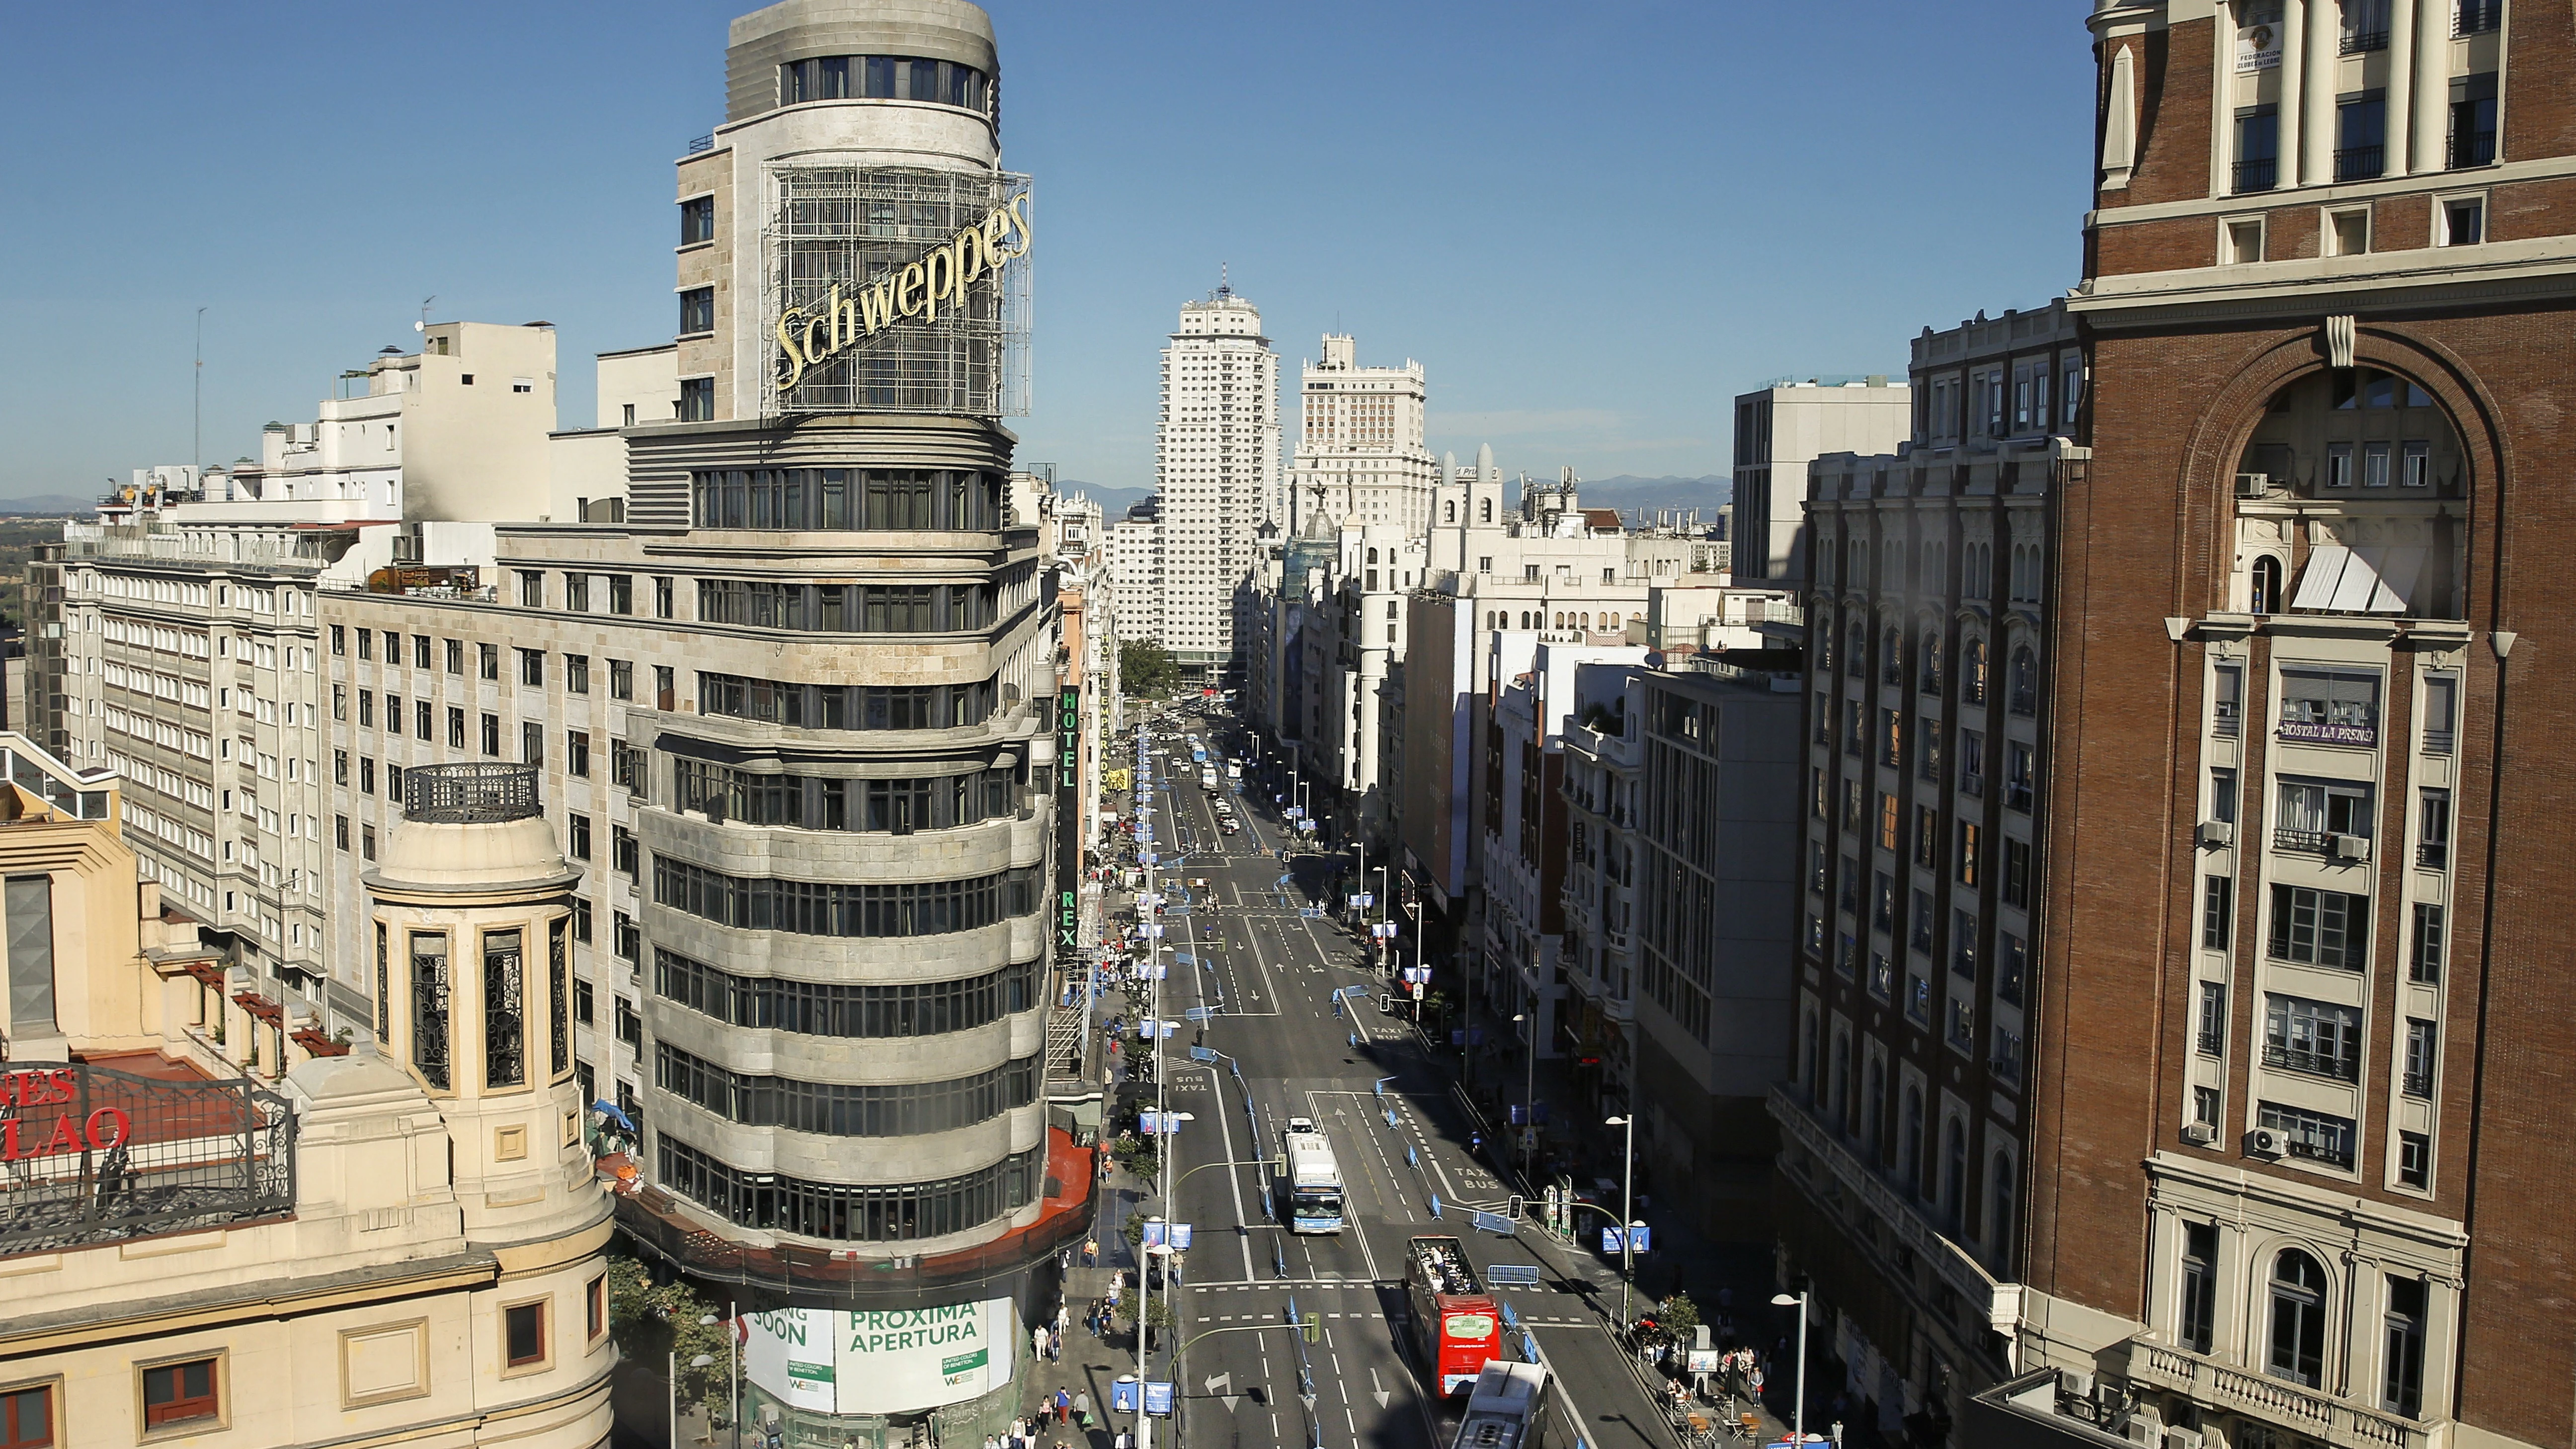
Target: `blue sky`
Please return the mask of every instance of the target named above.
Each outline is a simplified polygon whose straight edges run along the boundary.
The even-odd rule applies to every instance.
[[[1288,385],[1324,330],[1355,332],[1362,362],[1423,361],[1435,451],[1492,442],[1506,468],[1591,475],[1725,472],[1730,395],[1778,374],[1902,372],[1909,336],[1984,309],[2039,305],[2077,280],[2091,73],[2081,4],[1962,0],[1945,3],[1095,3],[993,0],[1003,54],[1006,163],[1036,177],[1035,410],[1017,421],[1022,461],[1107,486],[1149,486],[1158,353],[1181,302],[1216,286],[1220,264],[1262,310]],[[563,419],[590,419],[590,353],[667,339],[672,327],[672,158],[720,119],[726,3],[94,4],[14,9],[0,51],[0,115],[9,127],[11,343],[0,351],[0,497],[87,492],[133,467],[189,455],[191,327],[205,305],[204,453],[213,460],[253,451],[261,422],[307,420],[338,373],[411,336],[424,296],[436,317],[558,324]]]

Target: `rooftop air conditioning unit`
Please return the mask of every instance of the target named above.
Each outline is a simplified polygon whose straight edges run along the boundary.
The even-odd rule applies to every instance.
[[[2287,1152],[2287,1139],[2279,1129],[2258,1127],[2247,1133],[2245,1140],[2245,1150],[2249,1155],[2265,1158],[2279,1158]]]
[[[2194,1145],[2206,1147],[2211,1145],[2216,1141],[2217,1131],[2214,1125],[2203,1122],[2193,1122],[2184,1126],[2181,1135],[2186,1142]]]
[[[2233,845],[2233,823],[2226,821],[2211,820],[2201,822],[2198,829],[2200,845],[2206,848],[2226,847]]]
[[[2270,496],[2272,490],[2271,477],[2268,473],[2254,472],[2235,473],[2235,492],[2238,499],[2260,499]]]
[[[2203,1449],[2205,1440],[2202,1432],[2194,1429],[2167,1426],[2163,1432],[2162,1449]]]
[[[2331,839],[2332,858],[2339,861],[2366,861],[2369,857],[2369,841],[2367,837],[2349,834],[2338,834]]]

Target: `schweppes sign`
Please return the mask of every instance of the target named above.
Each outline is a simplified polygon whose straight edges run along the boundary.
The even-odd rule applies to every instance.
[[[963,307],[973,285],[1029,252],[1032,235],[1027,215],[1028,195],[1024,192],[932,248],[916,261],[887,269],[847,293],[837,282],[819,304],[785,309],[776,321],[775,336],[781,350],[780,390],[793,389],[805,374],[879,332],[909,320],[936,322],[941,306]]]

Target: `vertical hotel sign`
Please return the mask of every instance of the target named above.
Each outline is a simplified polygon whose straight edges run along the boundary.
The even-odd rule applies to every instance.
[[[1074,969],[1085,957],[1080,924],[1080,884],[1083,878],[1081,773],[1082,719],[1080,675],[1078,671],[1059,694],[1056,725],[1057,861],[1056,951],[1060,965]]]

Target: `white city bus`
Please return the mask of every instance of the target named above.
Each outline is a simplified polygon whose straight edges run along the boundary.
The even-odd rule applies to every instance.
[[[1310,1234],[1338,1234],[1344,1227],[1343,1187],[1331,1143],[1309,1118],[1289,1118],[1283,1137],[1283,1171],[1280,1183],[1291,1232]]]

